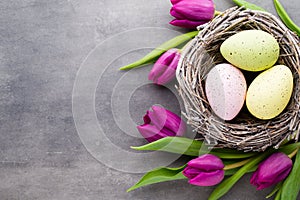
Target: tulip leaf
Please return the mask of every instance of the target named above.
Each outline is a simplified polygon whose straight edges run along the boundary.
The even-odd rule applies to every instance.
[[[250,152],[246,153],[237,151],[237,149],[235,152],[227,153],[217,152],[213,150],[210,152],[208,152],[219,157],[223,159],[237,159],[248,158],[256,155],[259,153]]]
[[[296,142],[298,143],[287,144],[283,146],[278,149],[279,151],[284,153],[288,155],[289,154],[296,150],[298,148],[300,148],[300,142]]]
[[[272,149],[260,154],[253,158],[246,164],[242,167],[233,175],[220,183],[211,194],[209,198],[209,200],[214,200],[218,199],[228,192],[239,179],[250,170],[252,169],[265,158],[273,152],[273,150]]]
[[[138,188],[144,186],[156,183],[170,181],[175,180],[186,179],[186,178],[182,173],[186,165],[183,165],[183,166],[176,168],[171,168],[163,167],[157,168],[153,170],[148,172],[133,186],[126,191],[129,192]]]
[[[199,155],[199,151],[203,143],[202,141],[194,140],[188,138],[182,137],[166,137],[161,139],[139,147],[131,147],[132,149],[139,150],[148,150],[161,151],[173,153],[182,154],[193,156],[197,156]]]
[[[281,193],[281,199],[286,200],[296,200],[299,192],[300,190],[300,150],[298,150],[294,163],[292,170],[289,175],[284,182],[283,185]]]
[[[300,27],[295,24],[289,16],[282,5],[278,0],[274,0],[274,5],[278,15],[287,27],[291,30],[297,33],[298,36],[300,36]]]
[[[270,194],[266,196],[266,198],[270,198],[271,197],[277,193],[278,193],[282,186],[283,182],[282,181],[278,183]]]
[[[281,200],[282,186],[278,191],[274,199],[275,200]]]
[[[204,145],[203,141],[195,140],[183,137],[166,137],[161,139],[145,145],[137,147],[131,147],[132,149],[139,150],[145,150],[162,151],[167,152],[187,155],[192,156],[199,156],[208,153],[215,155],[223,159],[239,159],[251,157],[259,153],[250,152],[246,153],[239,151],[231,149],[214,149],[206,151],[201,150],[202,145]]]
[[[193,31],[175,37],[168,41],[162,44],[158,47],[149,53],[144,57],[130,64],[120,68],[120,70],[126,70],[138,67],[144,65],[148,63],[149,65],[149,61],[153,62],[162,54],[166,51],[172,48],[177,47],[188,41],[192,38],[196,36],[199,32],[200,31]]]
[[[225,170],[225,176],[235,175],[234,174],[241,168],[232,168],[234,169]],[[246,173],[250,173],[255,171],[257,168],[257,166],[252,167],[254,168],[249,169]]]
[[[232,0],[235,4],[239,6],[243,6],[248,9],[253,10],[266,11],[266,10],[252,3],[250,3],[244,0]]]

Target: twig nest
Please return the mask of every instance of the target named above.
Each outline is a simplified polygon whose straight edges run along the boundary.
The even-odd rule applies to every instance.
[[[192,126],[196,132],[203,135],[208,143],[223,148],[223,147],[234,148],[246,151],[263,151],[268,147],[273,145],[276,149],[286,139],[290,140],[294,138],[297,142],[300,128],[300,120],[299,104],[300,100],[299,85],[300,52],[299,45],[300,44],[299,37],[292,32],[277,18],[270,13],[250,10],[235,7],[229,9],[209,22],[189,44],[184,49],[178,65],[176,75],[178,82],[178,90],[185,107],[184,115],[186,116],[188,124]],[[271,34],[279,44],[280,52],[279,58],[275,65],[285,65],[292,71],[294,85],[291,97],[287,106],[283,112],[273,119],[267,120],[263,120],[253,117],[245,107],[241,110],[238,116],[232,120],[226,121],[217,116],[212,110],[206,95],[205,88],[205,83],[207,75],[214,66],[221,63],[228,63],[220,53],[220,46],[229,37],[244,30],[261,30]]]

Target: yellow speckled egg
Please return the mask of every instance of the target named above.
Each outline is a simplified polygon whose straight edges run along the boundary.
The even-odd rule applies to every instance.
[[[220,51],[222,55],[227,61],[236,66],[244,70],[251,71],[261,71],[269,68],[273,66],[276,62],[279,56],[279,45],[275,38],[270,34],[266,32],[259,30],[245,30],[233,35],[224,41],[220,47]]]
[[[247,92],[246,97],[246,105],[251,114],[256,117],[264,120],[271,119],[277,116],[284,110],[288,103],[291,97],[293,89],[293,76],[291,70],[287,66],[283,65],[277,65],[263,72],[256,77],[250,85]]]

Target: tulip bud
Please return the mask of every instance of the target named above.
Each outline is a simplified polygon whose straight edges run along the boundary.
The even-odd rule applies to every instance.
[[[180,54],[178,49],[177,49],[174,48],[167,51],[157,60],[149,74],[148,79],[159,85],[161,85],[165,84],[170,81],[175,77],[176,71],[177,66],[180,58]]]
[[[221,159],[218,157],[214,155],[210,154],[206,154],[199,157],[188,162],[187,167],[184,169],[183,174],[185,176],[189,179],[189,183],[194,185],[201,186],[211,186],[215,185],[219,183],[223,180],[224,176],[224,165]]]
[[[257,187],[257,190],[261,190],[277,183],[283,180],[287,177],[291,170],[293,164],[291,159],[285,154],[280,152],[273,154],[265,160],[259,164],[258,168],[253,174],[250,181],[251,184]]]
[[[184,121],[178,116],[172,112],[159,106],[154,105],[153,107],[152,105],[152,110],[148,110],[145,116],[144,117],[144,124],[139,126],[137,126],[138,130],[144,138],[150,142],[152,142],[168,136],[181,136],[185,133],[186,129],[186,125]]]
[[[173,5],[170,11],[170,14],[176,18],[169,23],[173,25],[187,28],[194,29],[198,26],[208,22],[209,21],[214,17],[215,8],[214,4],[212,0],[170,0]]]

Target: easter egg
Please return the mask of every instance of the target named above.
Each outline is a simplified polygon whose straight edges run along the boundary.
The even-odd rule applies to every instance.
[[[218,64],[210,70],[207,76],[205,83],[205,88],[206,94],[209,104],[213,111],[216,115],[224,120],[231,120],[236,117],[239,112],[243,106],[245,99],[247,86],[245,78],[242,72],[237,68],[229,64]]]
[[[246,99],[246,105],[250,113],[257,118],[266,120],[271,119],[277,116],[284,110],[288,103],[291,97],[293,89],[293,76],[291,70],[287,66],[283,65],[277,65],[259,74],[253,81],[250,85],[247,92]]]
[[[221,44],[220,51],[222,55],[228,62],[237,67],[244,70],[251,71],[261,71],[269,68],[273,66],[276,62],[279,56],[279,45],[275,38],[270,34],[266,32],[259,30],[246,30],[235,34],[228,38]]]

